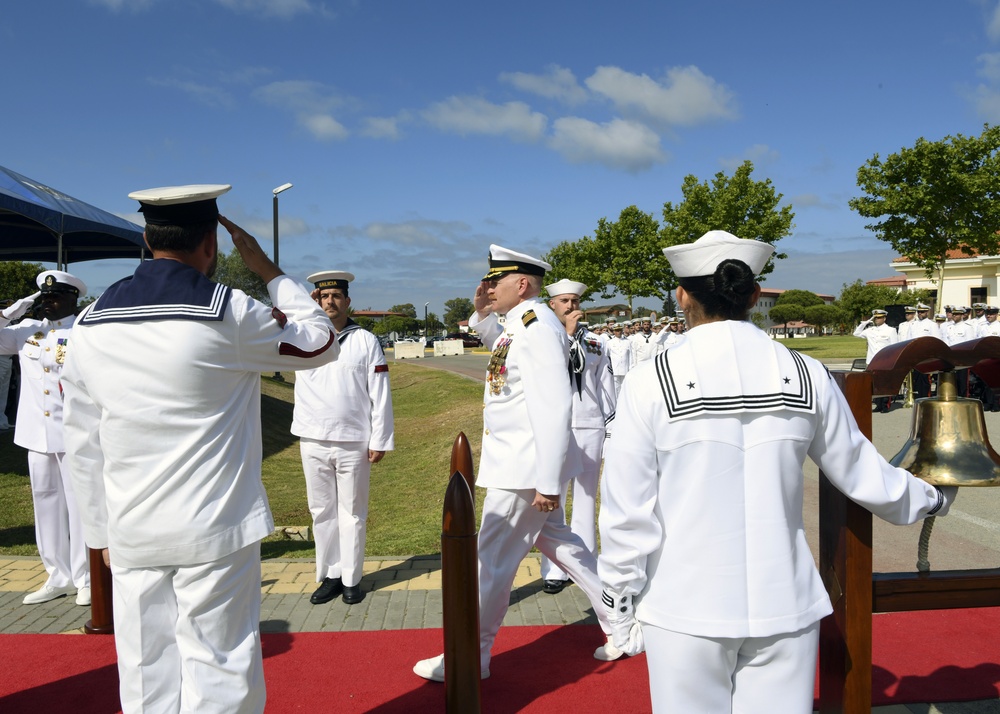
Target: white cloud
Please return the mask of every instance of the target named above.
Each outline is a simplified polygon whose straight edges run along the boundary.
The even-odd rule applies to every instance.
[[[363,120],[364,125],[360,133],[364,136],[371,138],[397,140],[403,137],[399,126],[409,120],[408,114],[405,112],[395,117],[368,117]]]
[[[994,41],[1000,40],[1000,3],[994,9],[988,22],[986,30],[988,38]]]
[[[556,99],[572,105],[581,103],[587,99],[587,91],[579,85],[575,76],[570,70],[556,65],[550,65],[544,75],[533,74],[518,72],[502,73],[499,77],[500,81],[508,83],[520,90],[551,99]]]
[[[734,95],[729,89],[703,73],[695,66],[670,68],[661,82],[643,74],[634,74],[615,67],[601,66],[584,82],[592,91],[611,100],[619,111],[627,116],[636,114],[666,125],[696,125],[707,121],[736,118],[737,114]]]
[[[543,114],[531,111],[530,107],[522,102],[510,102],[500,105],[475,97],[463,97],[453,96],[443,101],[434,103],[422,112],[424,119],[439,130],[460,135],[478,134],[500,136],[505,136],[518,141],[534,142],[540,139],[546,130],[547,119]]]
[[[634,173],[649,169],[655,164],[664,162],[667,158],[661,148],[659,136],[649,128],[637,122],[620,119],[601,124],[577,117],[566,117],[554,121],[554,134],[548,145],[572,163],[598,163],[612,168],[621,169]]]
[[[235,104],[233,97],[228,93],[218,88],[195,82],[169,78],[167,79],[150,78],[149,82],[155,86],[167,87],[181,91],[198,102],[211,107],[232,108]]]
[[[124,10],[135,12],[143,11],[150,8],[156,0],[90,0],[91,4],[105,7],[110,10],[116,12]]]
[[[269,83],[255,90],[253,96],[264,103],[292,112],[296,117],[297,122],[318,140],[337,140],[346,138],[350,133],[333,115],[332,111],[348,104],[350,100],[339,95],[331,88],[318,82],[294,80]]]
[[[755,167],[764,167],[774,163],[780,158],[780,153],[776,150],[764,144],[755,144],[745,150],[741,155],[721,158],[719,163],[726,169],[732,171],[742,165],[744,161],[749,160],[753,163]]]
[[[249,14],[265,17],[274,17],[282,19],[289,19],[298,15],[309,14],[330,17],[334,15],[323,4],[314,2],[310,0],[215,0],[216,3],[238,14]],[[89,0],[93,4],[103,6],[115,12],[126,10],[134,12],[144,11],[152,7],[159,0]]]

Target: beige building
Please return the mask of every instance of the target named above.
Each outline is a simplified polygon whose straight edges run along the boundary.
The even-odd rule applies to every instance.
[[[1000,306],[1000,256],[969,256],[958,250],[951,250],[948,254],[945,264],[942,299],[937,300],[937,271],[929,279],[923,269],[904,257],[897,258],[891,263],[891,267],[905,275],[906,289],[929,289],[936,300],[939,312],[942,305],[955,305],[970,306],[975,303],[986,303]]]

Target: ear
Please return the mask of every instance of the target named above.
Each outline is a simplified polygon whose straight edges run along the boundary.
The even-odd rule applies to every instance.
[[[143,241],[147,249],[152,253],[152,249],[149,244],[146,235],[145,230],[143,233]]]

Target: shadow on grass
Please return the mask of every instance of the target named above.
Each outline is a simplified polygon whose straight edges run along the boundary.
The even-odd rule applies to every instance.
[[[0,548],[6,548],[35,547],[35,533],[33,525],[26,525],[0,529]]]
[[[293,436],[290,430],[292,421],[293,403],[265,394],[261,394],[261,411],[263,458],[267,458],[286,449],[298,441],[298,437]]]

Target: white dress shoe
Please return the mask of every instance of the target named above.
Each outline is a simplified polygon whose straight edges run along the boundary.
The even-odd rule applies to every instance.
[[[413,668],[413,672],[419,676],[425,679],[436,682],[445,682],[444,669],[444,654],[435,657],[419,661]],[[488,666],[481,671],[481,679],[489,678],[490,672]]]
[[[76,590],[75,586],[71,585],[63,587],[54,587],[46,585],[39,590],[33,593],[27,594],[21,602],[27,605],[44,603],[69,594]]]
[[[623,651],[615,647],[610,636],[608,636],[606,643],[595,650],[594,655],[595,659],[603,661],[613,661],[618,659],[625,655]]]
[[[76,604],[82,606],[91,606],[91,588],[88,586],[84,586],[78,590],[76,598]]]

